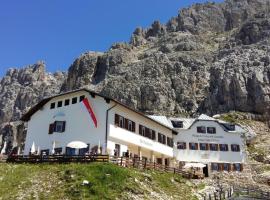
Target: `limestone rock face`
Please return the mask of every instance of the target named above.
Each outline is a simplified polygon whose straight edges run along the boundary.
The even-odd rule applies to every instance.
[[[136,28],[132,35],[129,43],[114,43],[107,52],[86,52],[79,57],[71,64],[67,74],[60,72],[52,74],[45,72],[45,66],[42,62],[20,69],[10,69],[0,81],[0,121],[1,127],[0,137],[7,133],[7,126],[11,135],[15,134],[15,129],[5,123],[16,121],[34,104],[46,96],[80,88],[87,88],[119,100],[129,106],[148,114],[171,115],[195,115],[202,112],[212,114],[234,110],[255,113],[270,118],[270,11],[270,0],[227,0],[223,3],[218,4],[214,3],[196,4],[188,8],[180,10],[177,16],[173,17],[165,24],[156,21],[148,28]],[[16,145],[12,138],[17,137],[11,136],[12,146]]]
[[[63,82],[67,74],[60,72],[53,74],[45,72],[45,64],[42,62],[38,62],[37,64],[31,65],[21,69],[9,69],[4,77],[0,81],[0,141],[8,141],[9,147],[16,146],[24,140],[22,139],[18,140],[18,138],[22,137],[23,132],[18,123],[13,124],[13,121],[19,120],[23,113],[27,111],[35,104],[39,101],[46,96],[59,93]]]

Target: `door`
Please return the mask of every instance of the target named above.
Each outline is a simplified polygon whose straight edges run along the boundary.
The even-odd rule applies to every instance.
[[[114,156],[115,156],[119,157],[120,155],[120,145],[119,144],[115,144]]]
[[[208,165],[206,164],[207,165],[203,168],[203,172],[206,178],[207,177],[209,176],[208,171]]]
[[[74,148],[66,147],[66,155],[71,155],[69,156],[75,155],[76,149]]]

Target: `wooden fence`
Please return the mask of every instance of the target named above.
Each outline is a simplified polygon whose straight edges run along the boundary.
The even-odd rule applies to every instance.
[[[27,156],[23,155],[12,155],[7,158],[7,162],[22,163],[64,163],[77,162],[81,163],[100,162],[108,162],[109,160],[109,156],[107,155],[61,155],[44,155],[46,156],[38,155],[31,155]]]
[[[234,196],[246,197],[249,198],[269,200],[270,198],[270,192],[268,192],[264,191],[259,188],[251,187],[244,187],[234,186]]]
[[[232,197],[233,193],[234,192],[233,187],[231,187],[227,189],[223,189],[210,194],[211,193],[207,194],[204,194],[203,198],[205,199],[203,200],[223,200],[230,199]]]
[[[141,169],[146,170],[146,169],[150,169],[178,174],[186,178],[203,178],[202,176],[184,171],[178,168],[175,168],[164,165],[158,164],[154,162],[150,162],[144,159],[135,158],[117,157],[109,157],[109,155],[71,155],[73,156],[67,155],[48,155],[44,156],[38,155],[13,155],[8,157],[7,162],[18,163],[65,163],[76,162],[80,163],[103,162],[110,162],[118,165],[124,167],[132,167]]]
[[[186,178],[202,178],[204,177],[195,174],[184,171],[178,168],[175,168],[164,165],[158,164],[155,162],[150,162],[145,159],[134,158],[118,157],[110,157],[110,162],[111,162],[123,167],[132,167],[145,170],[146,169],[159,170],[157,171],[170,172],[176,174],[178,174]]]

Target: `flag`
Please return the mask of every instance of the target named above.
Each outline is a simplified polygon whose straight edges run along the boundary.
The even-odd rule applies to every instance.
[[[84,98],[83,101],[82,101],[91,117],[94,124],[97,129],[97,120],[92,108],[90,104],[90,103],[87,98]]]

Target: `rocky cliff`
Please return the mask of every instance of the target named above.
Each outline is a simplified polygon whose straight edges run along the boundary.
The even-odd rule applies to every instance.
[[[33,104],[45,96],[79,88],[86,87],[119,100],[132,107],[148,114],[184,115],[193,115],[201,112],[212,114],[234,110],[256,113],[266,119],[270,111],[270,0],[229,0],[219,4],[213,3],[197,4],[179,11],[178,16],[171,18],[166,25],[156,21],[148,28],[136,28],[132,35],[129,43],[114,43],[107,52],[86,52],[76,59],[69,69],[67,75],[63,73],[50,74],[45,72],[43,63],[39,63],[20,70],[13,69],[8,71],[6,76],[1,79],[0,86],[0,123],[4,126],[6,122],[18,120],[22,113],[26,111]],[[2,139],[5,132],[1,131]]]

